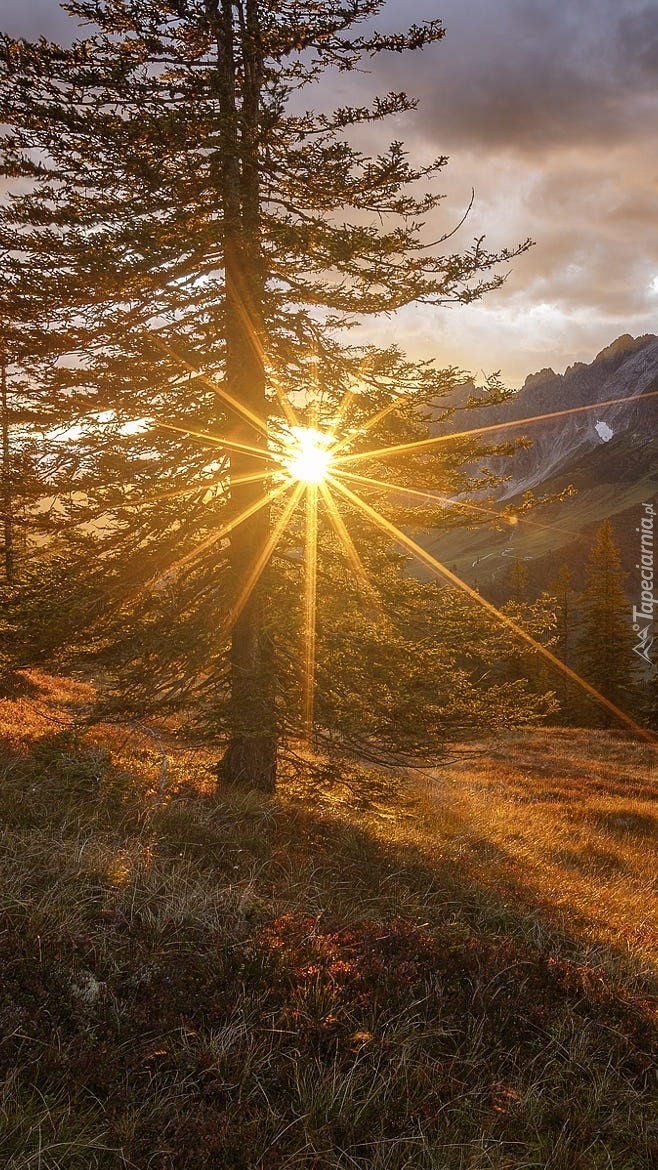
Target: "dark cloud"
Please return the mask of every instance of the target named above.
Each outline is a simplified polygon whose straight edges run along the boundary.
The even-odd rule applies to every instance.
[[[521,383],[528,372],[549,365],[557,369],[591,357],[620,333],[658,332],[658,185],[655,162],[658,119],[658,5],[642,0],[445,0],[389,0],[374,26],[383,31],[404,28],[407,24],[441,16],[446,29],[446,39],[420,55],[386,54],[371,61],[368,72],[336,76],[319,96],[320,104],[363,102],[371,93],[403,88],[420,99],[418,114],[381,128],[362,145],[367,149],[391,136],[406,141],[412,154],[450,154],[450,162],[439,183],[447,198],[428,231],[433,239],[458,222],[475,187],[476,201],[471,215],[448,247],[461,250],[482,233],[493,250],[532,236],[537,246],[514,263],[506,286],[476,305],[438,313],[420,306],[374,328],[372,336],[388,343],[393,335],[417,355],[436,355],[444,363],[487,372],[500,368],[511,383]],[[76,27],[54,0],[0,0],[0,27],[13,35],[70,38]]]
[[[418,5],[426,12],[429,6],[440,11],[447,33],[445,40],[430,53],[418,58],[413,69],[397,58],[378,61],[374,75],[406,83],[422,98],[424,132],[449,149],[476,145],[484,149],[508,150],[537,156],[575,144],[593,145],[630,140],[638,135],[637,105],[652,92],[658,117],[658,95],[652,90],[658,58],[658,9],[627,2],[621,14],[616,0],[588,0],[572,5],[534,0],[444,0],[438,5]],[[413,6],[394,0],[393,6],[401,16]]]
[[[508,283],[477,305],[450,312],[433,333],[426,324],[427,314],[417,314],[423,325],[409,332],[418,348],[433,343],[444,356],[466,367],[502,368],[509,380],[519,382],[530,369],[588,359],[617,334],[658,330],[658,189],[655,166],[658,117],[658,7],[643,0],[582,0],[577,4],[557,4],[552,0],[446,0],[430,5],[391,0],[401,23],[406,16],[441,14],[448,32],[444,41],[409,66],[393,57],[376,62],[370,84],[386,88],[408,87],[422,102],[412,130],[405,136],[410,145],[451,155],[441,184],[446,193],[442,227],[463,208],[472,185],[477,193],[474,209],[454,243],[461,248],[482,232],[494,249],[532,236],[537,246],[513,264]]]
[[[640,11],[622,16],[619,21],[619,44],[622,50],[622,56],[633,67],[634,71],[643,74],[647,84],[654,85],[658,79],[658,8],[651,6]]]

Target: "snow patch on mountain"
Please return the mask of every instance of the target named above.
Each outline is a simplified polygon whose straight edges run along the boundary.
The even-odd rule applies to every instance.
[[[604,421],[600,420],[595,423],[595,429],[603,442],[609,442],[614,435],[614,430]]]

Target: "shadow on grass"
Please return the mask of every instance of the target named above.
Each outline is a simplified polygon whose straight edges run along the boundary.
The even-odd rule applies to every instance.
[[[21,698],[30,698],[34,699],[40,696],[41,689],[26,672],[10,671],[0,677],[0,699],[15,700]]]
[[[97,787],[85,756],[42,741],[29,757],[6,762],[1,794],[5,878],[0,971],[4,1025],[1,1153],[8,1168],[31,1165],[50,1148],[52,1166],[178,1170],[456,1170],[532,1166],[563,1170],[653,1167],[658,1153],[654,1079],[658,1049],[651,989],[620,985],[612,972],[585,955],[576,937],[543,924],[521,896],[524,875],[485,885],[451,849],[461,825],[446,812],[446,848],[429,853],[414,838],[418,809],[408,788],[356,771],[342,786],[288,784],[276,801],[249,792],[204,790],[202,782],[182,782],[158,805],[108,760]],[[481,837],[465,846],[497,868],[514,866],[506,851]]]

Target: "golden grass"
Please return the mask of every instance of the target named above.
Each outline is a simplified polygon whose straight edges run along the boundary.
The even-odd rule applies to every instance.
[[[0,742],[19,750],[25,750],[30,744],[60,728],[72,726],[82,707],[92,704],[95,694],[93,686],[84,682],[55,676],[34,669],[16,672],[16,693],[9,697],[0,697]]]
[[[1,703],[0,753],[0,1064],[0,1164],[13,1170],[405,1170],[652,1170],[658,1160],[655,891],[656,761],[651,750],[606,732],[534,731],[471,747],[431,776],[365,768],[333,759],[288,772],[276,798],[215,787],[212,748],[192,749],[159,727],[153,736],[137,724],[78,726],[92,693],[85,685],[31,674],[32,691]],[[169,759],[164,788],[161,746]]]
[[[452,837],[453,847],[472,876],[546,915],[551,921],[568,923],[569,930],[588,946],[604,945],[658,974],[658,750],[610,732],[568,729],[549,729],[510,734],[497,744],[473,744],[459,762],[437,772],[425,791],[429,801],[438,805],[438,829]],[[432,819],[424,843],[431,849]]]

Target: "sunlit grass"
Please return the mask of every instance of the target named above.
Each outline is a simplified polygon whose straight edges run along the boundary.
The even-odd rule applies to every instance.
[[[658,971],[658,919],[655,911],[658,886],[658,754],[654,749],[603,732],[551,729],[510,736],[498,747],[475,745],[466,751],[463,761],[436,775],[441,801],[456,819],[459,847],[480,857],[476,869],[498,883],[503,881],[526,902],[542,905],[555,921],[562,915],[586,943],[612,945],[618,952]]]
[[[658,948],[654,924],[658,779],[652,750],[610,733],[554,730],[517,734],[464,751],[433,776],[359,767],[338,759],[315,760],[312,772],[303,766],[303,746],[276,799],[254,792],[215,788],[210,752],[156,732],[169,760],[164,789],[159,745],[136,728],[105,725],[81,731],[88,690],[39,676],[38,696],[3,702],[5,728],[13,715],[32,731],[0,751],[0,948],[5,1036],[1,1057],[0,1160],[9,1167],[193,1170],[317,1170],[437,1170],[533,1167],[555,1170],[650,1170],[658,1152],[655,1091]],[[37,710],[78,724],[45,737]]]

